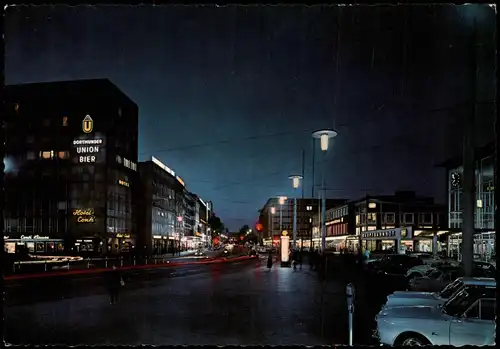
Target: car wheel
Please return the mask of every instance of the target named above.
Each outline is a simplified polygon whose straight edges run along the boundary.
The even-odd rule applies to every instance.
[[[421,335],[417,333],[410,333],[412,334],[408,334],[401,338],[398,342],[399,342],[398,346],[423,346],[430,345],[429,341],[424,337]]]

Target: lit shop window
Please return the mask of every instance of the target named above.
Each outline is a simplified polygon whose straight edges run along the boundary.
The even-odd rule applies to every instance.
[[[122,160],[124,160],[123,163],[125,167],[130,168],[130,160],[129,160],[125,158]]]
[[[68,125],[68,117],[66,116],[65,115],[62,119],[62,125],[63,127],[67,127]]]
[[[61,159],[68,159],[69,157],[69,151],[59,151],[58,153],[58,157]]]
[[[40,158],[46,159],[50,159],[54,158],[54,151],[40,151],[40,155],[39,153]]]

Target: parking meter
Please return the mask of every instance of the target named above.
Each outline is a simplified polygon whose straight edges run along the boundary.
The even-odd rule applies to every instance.
[[[354,286],[350,282],[346,287],[346,291],[348,310],[348,317],[349,339],[349,345],[352,346],[353,344],[353,319],[354,307],[355,291]]]

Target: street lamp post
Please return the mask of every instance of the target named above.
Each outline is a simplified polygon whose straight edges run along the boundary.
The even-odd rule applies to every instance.
[[[326,209],[326,203],[325,186],[324,182],[325,160],[324,162],[325,157],[323,157],[322,174],[322,188],[321,193],[322,191],[321,200],[321,225],[322,247],[323,252],[326,248],[326,227],[325,223]],[[320,130],[313,132],[312,137],[320,139],[320,145],[321,149],[325,155],[328,149],[330,139],[335,137],[338,133],[334,130],[330,130],[324,129],[326,130]]]
[[[181,229],[183,221],[183,217],[181,216],[177,216],[177,220],[179,223],[178,241],[178,247],[179,253],[180,255],[181,245]]]
[[[287,199],[287,197],[285,196],[279,196],[278,199],[279,199],[280,209],[280,220],[279,224],[280,228],[280,236],[283,232],[282,227],[282,213],[283,209],[282,208],[284,204]]]
[[[292,175],[288,178],[292,180],[292,182],[294,190],[294,196],[293,217],[293,243],[292,245],[294,250],[296,248],[297,232],[297,200],[295,191],[300,185],[300,180],[304,177],[300,175]]]
[[[274,216],[276,212],[276,208],[273,206],[272,205],[270,212],[271,225],[270,223],[271,231],[270,229],[271,234],[270,235],[271,241],[273,241],[274,231],[274,220],[273,216]]]

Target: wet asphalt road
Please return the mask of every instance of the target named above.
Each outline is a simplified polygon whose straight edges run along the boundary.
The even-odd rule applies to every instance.
[[[35,301],[20,301],[27,296],[21,296],[20,289],[16,290],[4,310],[5,318],[4,337],[6,342],[14,344],[59,344],[72,345],[83,344],[92,345],[107,344],[138,345],[142,344],[163,345],[327,345],[347,343],[348,329],[345,296],[345,281],[319,282],[316,274],[304,266],[304,270],[294,271],[289,268],[281,268],[276,263],[270,272],[265,266],[265,258],[231,264],[200,265],[125,274],[126,285],[122,290],[120,304],[110,305],[102,279],[93,278],[58,281],[60,285],[49,287],[49,277],[45,283],[45,291],[41,284],[32,284],[33,293],[46,294]],[[355,317],[355,343],[366,344],[375,344],[369,335],[373,321],[363,313],[368,307],[361,302]],[[366,296],[370,303],[368,288],[359,284],[359,296]],[[61,288],[66,290],[54,292],[54,288]],[[371,308],[375,309],[379,306],[370,304]]]

